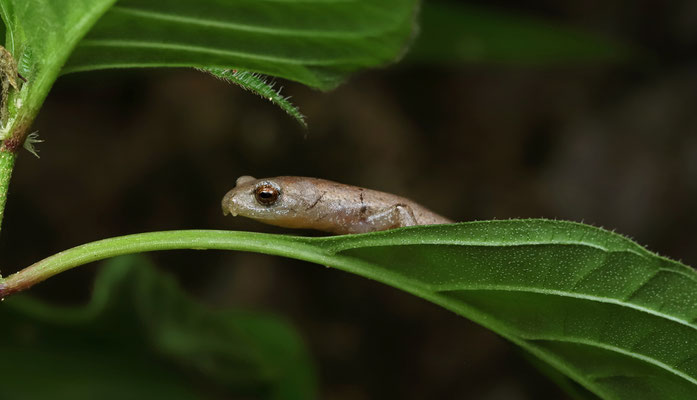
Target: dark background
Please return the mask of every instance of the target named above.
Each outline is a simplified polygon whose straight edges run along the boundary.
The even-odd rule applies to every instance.
[[[322,93],[288,82],[279,82],[307,117],[310,128],[306,135],[292,119],[263,99],[198,72],[187,70],[109,71],[66,76],[56,82],[34,126],[46,143],[39,144],[40,160],[23,151],[13,176],[0,245],[4,275],[61,250],[101,238],[146,231],[195,228],[288,232],[242,219],[221,216],[220,200],[238,176],[302,175],[320,177],[405,195],[455,220],[542,217],[580,221],[624,233],[655,252],[697,266],[697,1],[511,1],[480,2],[496,11],[534,16],[597,33],[640,49],[643,55],[623,62],[524,66],[487,63],[437,65],[409,62],[358,74],[334,92]],[[371,281],[297,261],[246,253],[182,251],[149,255],[162,269],[175,274],[187,291],[208,305],[274,312],[285,317],[299,329],[317,363],[323,399],[430,398],[515,399],[566,398],[528,363],[516,348],[490,332],[425,301]],[[96,266],[90,266],[57,276],[31,290],[33,294],[60,304],[82,304],[88,299]]]

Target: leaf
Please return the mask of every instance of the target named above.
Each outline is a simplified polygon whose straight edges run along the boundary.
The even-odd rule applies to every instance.
[[[583,225],[563,222],[534,221],[494,221],[399,230],[387,235],[369,235],[322,241],[320,245],[338,258],[363,272],[369,268],[372,276],[432,301],[484,325],[519,345],[584,386],[598,396],[609,399],[691,399],[697,395],[697,273],[681,264],[655,255],[621,236]]]
[[[697,272],[683,264],[658,256],[626,238],[604,230],[577,223],[543,220],[509,220],[412,227],[368,234],[313,238],[243,232],[202,230],[157,232],[118,237],[86,244],[54,255],[0,281],[0,292],[7,294],[22,287],[79,265],[120,254],[181,248],[253,251],[295,258],[333,267],[382,282],[428,300],[493,330],[601,398],[610,399],[695,399],[697,394]]]
[[[20,93],[18,114],[4,130],[0,139],[21,128],[23,136],[60,71],[64,73],[111,68],[155,67],[194,67],[202,69],[238,69],[289,79],[325,90],[335,87],[351,73],[363,68],[379,66],[395,61],[404,53],[412,35],[418,0],[197,0],[121,0],[114,6],[115,0],[0,0],[0,11],[7,28],[7,47],[23,67],[19,70],[29,81]],[[271,95],[273,101],[296,118],[301,114],[292,112],[293,107]],[[255,91],[254,87],[243,83],[246,88]]]
[[[578,224],[550,221],[490,221],[484,222],[396,231],[389,235],[362,236],[322,242],[321,246],[363,272],[369,266],[372,275],[469,318],[497,332],[570,377],[600,397],[611,399],[691,399],[697,395],[697,273],[681,264],[655,255],[623,237],[598,229]]]
[[[574,65],[578,63],[610,63],[624,61],[637,53],[625,44],[605,36],[581,29],[513,12],[447,1],[431,1],[424,3],[421,21],[421,33],[409,54],[408,61],[420,63],[473,63],[519,65]]]
[[[314,397],[315,384],[313,370],[301,341],[288,325],[273,317],[238,311],[212,311],[188,298],[174,283],[172,279],[159,273],[141,257],[130,256],[114,259],[108,263],[98,276],[92,301],[85,307],[71,308],[57,307],[26,297],[7,299],[0,308],[3,329],[0,333],[0,353],[2,357],[3,372],[0,376],[0,397],[14,399],[60,398],[71,399],[99,399],[148,398],[192,399],[240,396],[268,399],[308,399]]]
[[[86,38],[80,44],[64,69],[64,73],[107,68],[185,66],[246,70],[289,79],[322,89],[331,89],[357,69],[386,64],[397,59],[404,51],[414,28],[418,0],[237,0],[233,1],[217,0],[120,0],[96,25]]]
[[[243,88],[256,94],[263,98],[267,99],[278,106],[297,121],[303,128],[307,128],[307,124],[304,117],[296,106],[289,101],[289,97],[285,97],[281,95],[281,89],[275,89],[273,83],[268,83],[266,79],[262,76],[251,72],[217,68],[206,68],[204,71],[224,80],[238,85]]]

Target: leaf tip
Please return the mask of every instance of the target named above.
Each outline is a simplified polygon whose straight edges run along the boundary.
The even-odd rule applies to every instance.
[[[199,70],[210,74],[227,82],[233,83],[241,87],[246,90],[256,94],[261,97],[266,99],[279,107],[292,117],[307,131],[308,126],[305,120],[305,117],[296,106],[289,101],[289,97],[285,97],[281,95],[282,86],[278,90],[274,86],[278,83],[274,80],[270,81],[262,75],[254,72],[214,67],[207,67],[205,68],[196,68]]]

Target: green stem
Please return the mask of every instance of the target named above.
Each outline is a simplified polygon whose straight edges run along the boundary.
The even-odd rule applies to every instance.
[[[205,230],[186,230],[182,231],[166,231],[136,234],[106,239],[78,246],[53,255],[5,278],[0,281],[0,298],[4,297],[28,288],[54,275],[84,264],[120,255],[151,251],[181,249],[194,249],[201,250],[208,249],[249,251],[301,259],[322,264],[330,263],[329,253],[319,252],[317,247],[304,242],[305,238],[244,232]]]
[[[10,179],[12,174],[13,168],[17,155],[15,152],[8,149],[3,145],[0,149],[0,228],[2,223],[9,186]]]

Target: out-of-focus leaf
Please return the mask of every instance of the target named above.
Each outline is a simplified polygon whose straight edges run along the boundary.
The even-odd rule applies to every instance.
[[[290,327],[276,318],[246,312],[210,310],[188,298],[171,279],[159,273],[141,257],[122,257],[110,261],[100,274],[95,285],[93,300],[86,306],[79,308],[56,307],[22,296],[6,300],[0,307],[0,318],[3,328],[0,332],[0,348],[2,371],[0,375],[0,399],[150,399],[154,398],[193,399],[241,396],[258,399],[306,399],[314,397],[315,385],[313,370],[300,340]]]
[[[449,2],[425,1],[423,6],[421,24],[421,32],[408,56],[408,61],[420,63],[475,63],[517,65],[550,65],[584,63],[605,63],[625,60],[634,53],[628,46],[602,35],[533,17],[513,13],[507,11]]]

